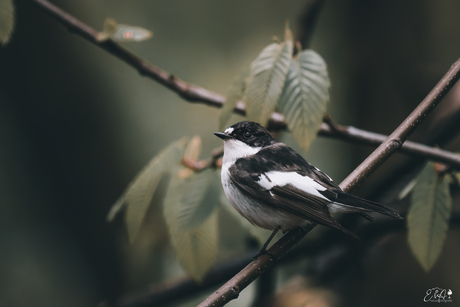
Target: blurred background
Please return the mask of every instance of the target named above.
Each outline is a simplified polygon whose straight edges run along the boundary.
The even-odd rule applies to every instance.
[[[184,276],[171,248],[161,211],[165,182],[160,183],[140,237],[134,244],[129,245],[122,217],[111,224],[106,223],[107,212],[137,172],[162,148],[183,136],[201,135],[203,142],[202,159],[222,143],[211,134],[217,129],[219,110],[202,104],[190,104],[163,86],[138,74],[135,70],[98,47],[71,33],[28,0],[16,0],[16,26],[10,43],[0,50],[0,306],[92,306]],[[311,41],[311,48],[321,54],[328,64],[332,84],[330,114],[338,123],[388,135],[423,99],[460,55],[460,2],[455,0],[386,1],[350,0],[324,0]],[[125,0],[54,0],[55,4],[100,32],[105,18],[110,17],[121,23],[140,26],[152,30],[155,36],[146,42],[122,44],[138,56],[186,81],[223,94],[240,70],[252,61],[274,36],[282,37],[285,23],[288,19],[295,36],[301,32],[301,19],[310,0],[277,1],[271,0],[196,1],[176,0],[141,1]],[[450,227],[441,257],[429,273],[425,273],[410,252],[404,222],[388,233],[376,236],[360,244],[335,231],[328,235],[340,242],[309,257],[299,257],[269,273],[280,293],[272,303],[282,306],[421,306],[427,289],[437,287],[453,289],[453,307],[460,294],[460,235],[458,223]],[[406,212],[408,203],[394,198],[416,173],[423,161],[396,154],[355,192]],[[460,104],[460,87],[456,86],[410,139],[459,152]],[[339,183],[371,152],[372,148],[319,137],[304,156]],[[221,212],[219,262],[248,251],[248,234],[225,212]],[[218,287],[175,300],[164,306],[194,306]],[[253,284],[228,306],[250,306],[257,295],[257,286]],[[301,152],[288,133],[284,133],[282,140]],[[454,212],[458,211],[458,202],[454,202]]]

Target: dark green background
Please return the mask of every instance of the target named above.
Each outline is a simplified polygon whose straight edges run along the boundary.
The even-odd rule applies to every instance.
[[[100,301],[183,275],[170,248],[161,215],[161,190],[156,195],[143,232],[137,243],[129,246],[121,218],[111,225],[104,222],[107,212],[133,176],[163,147],[185,135],[201,134],[203,141],[203,158],[221,142],[211,134],[217,129],[219,109],[197,104],[190,104],[154,81],[141,76],[133,69],[109,54],[68,31],[29,1],[16,0],[16,26],[10,44],[0,49],[0,306],[93,306]],[[330,113],[337,122],[380,133],[389,134],[424,97],[460,55],[460,2],[453,0],[410,1],[326,0],[320,14],[311,45],[328,63],[332,85]],[[59,0],[54,3],[99,31],[106,17],[113,17],[117,22],[145,27],[155,32],[151,41],[123,45],[132,52],[184,80],[223,94],[240,69],[251,62],[275,35],[282,38],[285,20],[289,20],[294,34],[298,33],[299,19],[307,1],[209,1]],[[442,255],[430,273],[424,273],[407,246],[405,233],[383,237],[365,252],[361,275],[332,276],[325,284],[336,290],[356,285],[353,291],[342,291],[343,299],[339,305],[360,306],[420,306],[426,290],[435,286],[452,289],[454,303],[460,301],[459,230],[457,225],[449,232]],[[306,157],[339,182],[371,152],[370,148],[327,139],[318,139]],[[456,86],[438,109],[416,133],[412,139],[422,142],[432,141],[438,130],[460,108],[460,87]],[[390,175],[402,177],[403,173],[394,173],[394,168],[409,162],[398,155],[390,160],[357,192],[368,197],[382,195],[385,181]],[[237,230],[235,222],[222,221],[222,246],[219,259],[224,260],[244,249],[244,233]],[[239,299],[228,306],[247,306],[251,300],[251,290],[246,290]],[[298,149],[291,137],[287,134],[283,140]],[[456,151],[460,149],[455,141],[446,148]],[[408,204],[402,204],[397,209],[404,210]],[[298,272],[305,269],[299,264]]]

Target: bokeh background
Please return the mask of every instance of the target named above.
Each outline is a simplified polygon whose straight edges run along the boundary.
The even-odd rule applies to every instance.
[[[162,182],[155,196],[140,238],[136,243],[129,245],[121,217],[109,225],[105,220],[107,212],[136,173],[162,148],[183,136],[201,135],[203,142],[203,159],[221,142],[211,134],[217,129],[219,110],[202,104],[190,104],[161,85],[140,75],[133,69],[101,49],[74,35],[27,0],[16,0],[16,26],[10,43],[0,49],[0,306],[92,306],[184,275],[174,257],[161,213],[161,202],[166,182]],[[350,0],[326,0],[322,6],[310,46],[322,55],[328,64],[332,84],[330,114],[337,122],[384,134],[390,133],[430,91],[460,54],[460,2],[455,0],[386,1]],[[146,42],[123,44],[133,53],[184,80],[223,94],[242,67],[249,64],[275,36],[282,37],[284,24],[288,19],[295,36],[300,32],[300,19],[310,0],[277,1],[271,0],[196,1],[176,0],[139,1],[127,0],[54,0],[55,4],[95,29],[101,30],[105,18],[110,17],[121,23],[141,26],[154,31],[154,37]],[[380,236],[357,253],[342,253],[342,246],[332,247],[315,257],[301,260],[278,269],[276,283],[282,295],[300,288],[300,293],[315,298],[308,306],[422,306],[426,289],[437,287],[453,289],[453,305],[458,304],[460,289],[460,233],[458,224],[451,226],[441,258],[429,273],[424,272],[411,254],[404,229]],[[355,193],[377,200],[383,200],[404,212],[408,202],[395,201],[395,194],[414,176],[421,161],[396,154]],[[411,139],[456,151],[460,150],[457,134],[460,127],[460,87],[456,86]],[[319,137],[305,156],[339,183],[371,152],[372,148]],[[247,233],[222,212],[219,261],[224,261],[247,250]],[[193,306],[204,298],[207,292],[171,302],[168,306]],[[252,285],[231,306],[250,306],[256,291]],[[289,134],[285,132],[283,140],[300,151]]]

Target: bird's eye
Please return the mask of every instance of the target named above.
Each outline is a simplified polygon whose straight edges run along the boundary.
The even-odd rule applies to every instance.
[[[244,136],[245,139],[248,139],[252,136],[250,132],[245,132],[243,136]]]

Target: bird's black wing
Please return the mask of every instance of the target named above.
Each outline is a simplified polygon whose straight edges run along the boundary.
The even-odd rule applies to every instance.
[[[318,170],[309,164],[293,150],[279,142],[275,148],[271,146],[263,149],[256,154],[237,160],[233,166],[229,168],[230,178],[236,187],[248,196],[264,202],[268,205],[283,210],[300,217],[319,224],[338,229],[352,236],[356,237],[355,235],[341,226],[330,214],[327,205],[338,197],[334,190],[341,189],[334,184],[324,185],[317,182],[319,176],[309,176],[313,173],[318,174]],[[292,176],[293,180],[305,180],[306,190],[292,184],[288,176]],[[328,182],[332,182],[329,177],[320,172],[323,176]]]
[[[378,203],[361,198],[345,192],[327,175],[320,170],[309,163],[294,150],[282,143],[278,142],[270,146],[263,148],[257,155],[251,156],[251,160],[239,159],[242,161],[237,161],[244,169],[249,169],[254,173],[266,173],[272,170],[284,172],[295,172],[303,176],[307,176],[325,188],[324,190],[318,190],[318,192],[332,202],[357,208],[358,210],[373,211],[395,218],[401,219],[397,211]],[[367,219],[372,220],[374,219],[362,212],[359,213]],[[255,166],[251,170],[251,165]]]

